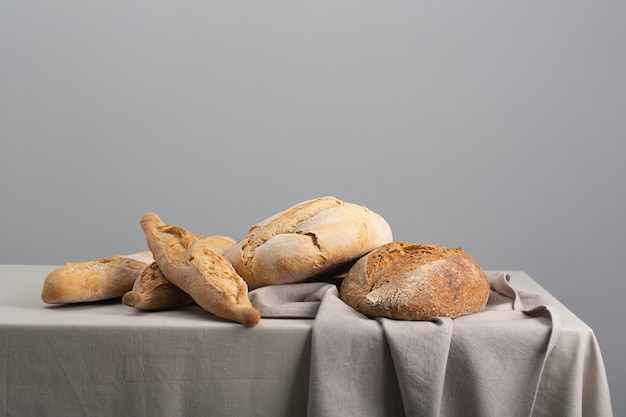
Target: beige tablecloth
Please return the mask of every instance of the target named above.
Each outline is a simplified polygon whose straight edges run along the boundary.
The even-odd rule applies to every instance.
[[[55,266],[29,266],[1,265],[0,270],[0,400],[0,416],[169,416],[304,416],[325,411],[318,407],[325,397],[316,387],[322,376],[315,361],[330,364],[341,356],[320,356],[316,350],[318,321],[306,317],[323,315],[332,287],[316,284],[297,294],[275,293],[273,301],[261,294],[256,301],[269,302],[260,308],[265,316],[257,327],[249,328],[217,318],[194,306],[175,311],[144,313],[122,305],[119,300],[68,306],[46,306],[39,298],[43,279]],[[557,310],[563,324],[561,332],[545,362],[532,412],[533,416],[568,417],[612,417],[609,391],[600,350],[591,329],[523,272],[509,271],[511,285],[521,294],[527,291],[541,296],[542,301]],[[419,375],[431,377],[443,374],[424,372],[423,356],[413,354],[418,351],[433,350],[428,338],[406,336],[404,329],[394,338],[396,322],[366,319],[386,339],[400,341],[400,346],[381,347],[383,367],[397,384],[382,384],[383,391],[400,400],[393,406],[409,415],[418,406],[433,412],[449,412],[443,402],[417,405],[425,397],[405,392]],[[476,386],[473,374],[455,375],[456,384],[474,386],[480,391],[469,397],[482,398],[480,407],[493,402],[516,407],[515,398],[501,400],[500,393],[483,390],[482,386],[493,386],[492,381],[483,381]],[[448,353],[458,350],[456,321],[436,320],[409,324],[426,328],[425,332],[446,334],[453,328]],[[506,369],[510,348],[489,353],[493,359],[486,366]],[[350,402],[348,386],[336,386],[329,394],[339,393],[342,401]],[[547,323],[547,317],[541,314],[537,318],[532,315],[518,321]],[[475,332],[469,331],[459,344],[475,343]],[[476,364],[474,358],[468,357],[463,361],[469,373]],[[440,349],[431,364],[442,363],[444,350]],[[442,397],[446,399],[447,381],[450,376],[446,370]],[[290,309],[289,318],[267,318],[284,314],[286,308]],[[365,382],[373,380],[366,371],[360,379]],[[423,384],[439,395],[427,379]],[[398,363],[407,363],[407,368],[398,369]],[[538,350],[550,348],[549,341]],[[510,310],[510,300],[502,304]],[[469,402],[466,415],[472,415]],[[516,342],[510,349],[520,349]],[[517,375],[512,370],[502,374]]]
[[[484,312],[453,319],[437,317],[427,321],[401,321],[382,318],[371,319],[355,311],[340,300],[336,286],[322,283],[271,286],[252,293],[252,300],[264,316],[282,317],[314,317],[308,416],[315,417],[336,415],[357,417],[364,416],[466,417],[468,413],[483,417],[527,417],[531,415],[541,374],[547,357],[557,341],[562,327],[559,312],[536,294],[516,291],[509,283],[509,276],[501,272],[490,273],[492,292]],[[314,311],[314,306],[319,303],[319,311]]]

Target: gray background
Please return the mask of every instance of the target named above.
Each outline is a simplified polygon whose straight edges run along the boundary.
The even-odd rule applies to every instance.
[[[458,2],[339,0],[325,1],[87,2],[22,0],[0,2],[0,179],[0,264],[60,264],[146,249],[138,221],[143,212],[155,211],[166,221],[202,234],[224,234],[238,239],[256,222],[299,201],[326,195],[365,205],[387,218],[397,239],[464,247],[485,269],[524,270],[567,305],[594,329],[603,353],[612,390],[615,415],[626,415],[623,310],[626,199],[624,195],[626,33],[623,24],[626,3],[617,1],[503,2]]]

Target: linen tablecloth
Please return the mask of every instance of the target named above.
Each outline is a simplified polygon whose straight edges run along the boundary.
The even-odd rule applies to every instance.
[[[426,321],[403,321],[380,318],[370,319],[340,301],[336,285],[321,283],[309,283],[265,287],[251,292],[251,301],[265,317],[314,317],[308,415],[312,417],[341,416],[365,416],[466,417],[470,415],[485,417],[529,417],[532,412],[540,378],[547,356],[557,341],[561,330],[561,321],[557,310],[536,294],[518,291],[509,285],[507,273],[490,272],[491,294],[484,311],[454,319],[437,317]]]
[[[124,306],[120,300],[64,306],[48,306],[41,301],[40,294],[45,276],[59,265],[0,265],[0,364],[0,416],[14,417],[121,416],[144,417],[228,417],[237,416],[288,417],[307,417],[309,404],[318,401],[310,385],[315,382],[313,355],[317,355],[314,317],[324,310],[322,300],[334,286],[323,283],[312,283],[276,293],[271,297],[255,290],[250,295],[268,303],[260,307],[263,317],[258,326],[250,328],[218,318],[195,306],[164,312],[143,312]],[[507,271],[511,284],[521,295],[521,300],[533,304],[527,293],[538,294],[551,307],[556,307],[562,320],[563,329],[543,368],[531,417],[612,417],[610,394],[601,351],[592,329],[523,271]],[[395,380],[400,381],[389,348],[384,349]],[[337,359],[337,355],[319,356],[323,364]],[[399,382],[386,389],[398,397]],[[510,297],[504,297],[503,309],[511,309]],[[379,333],[382,326],[377,319],[365,319],[377,325]],[[439,330],[438,320],[427,326]],[[351,400],[346,394],[341,401]],[[507,351],[497,352],[505,357]]]

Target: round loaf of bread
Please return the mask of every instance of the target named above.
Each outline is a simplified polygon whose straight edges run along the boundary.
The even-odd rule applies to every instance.
[[[432,317],[448,317],[453,318],[482,311],[485,307],[490,293],[490,283],[483,269],[462,248],[447,248],[442,246],[418,244],[407,242],[393,242],[376,249],[361,258],[352,266],[341,285],[340,296],[344,302],[363,314],[372,317],[384,317],[403,320],[425,320]]]
[[[237,272],[247,283],[250,290],[260,287],[275,284],[285,284],[299,282],[343,266],[349,267],[353,262],[368,252],[393,240],[390,226],[381,216],[360,205],[344,202],[332,197],[324,197],[303,202],[277,214],[251,227],[247,235],[225,251],[225,257],[231,261]]]

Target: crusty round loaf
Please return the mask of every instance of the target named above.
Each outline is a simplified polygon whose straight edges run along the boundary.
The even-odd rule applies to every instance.
[[[302,281],[354,261],[373,249],[392,241],[392,233],[389,224],[379,215],[360,205],[344,202],[333,197],[324,197],[302,202],[255,225],[249,230],[248,234],[225,252],[226,258],[230,260],[238,273],[247,283],[250,289],[268,285],[293,283]]]
[[[370,317],[384,317],[403,320],[423,320],[433,317],[448,317],[452,318],[482,311],[486,305],[490,292],[489,280],[481,267],[462,248],[447,248],[442,246],[418,244],[407,242],[393,242],[374,250],[357,261],[352,267],[341,284],[340,293],[341,299],[356,310]]]

